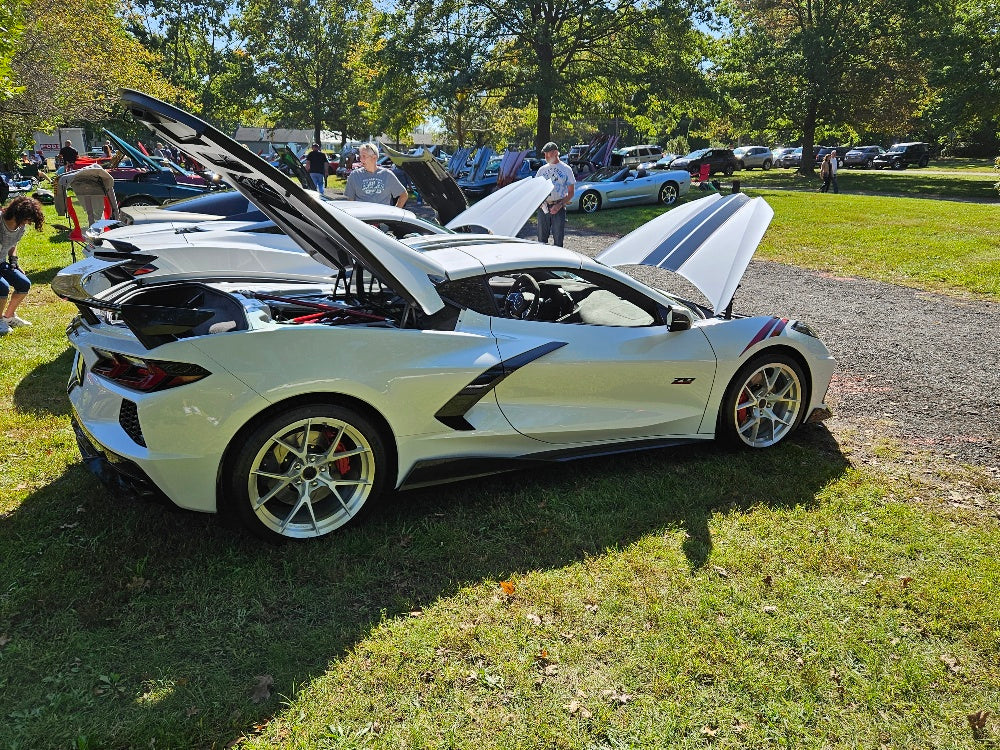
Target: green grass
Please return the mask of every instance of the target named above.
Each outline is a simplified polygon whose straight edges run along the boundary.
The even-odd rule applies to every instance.
[[[36,324],[0,339],[0,670],[0,748],[223,747],[236,739],[245,747],[380,748],[917,747],[982,748],[1000,736],[993,718],[976,738],[965,715],[1000,708],[1000,576],[997,520],[982,512],[953,507],[954,499],[1000,507],[997,482],[961,466],[917,473],[883,446],[884,469],[850,467],[850,440],[810,427],[776,450],[750,455],[705,446],[604,459],[399,495],[383,514],[368,524],[314,544],[263,546],[205,517],[126,499],[100,486],[78,462],[64,391],[70,360],[63,330],[74,311],[45,285],[68,258],[67,243],[31,232],[19,252],[36,285],[21,313]],[[273,679],[273,694],[253,702],[261,675]],[[848,206],[858,197],[807,196]]]
[[[905,170],[854,170],[843,167],[838,173],[838,188],[843,193],[856,193],[880,195],[898,195],[981,201],[995,204],[1000,203],[1000,198],[993,186],[996,181],[996,174],[988,171],[939,170],[929,167],[925,169],[914,168]],[[790,169],[776,169],[765,172],[760,170],[742,171],[733,176],[738,179],[745,190],[778,188],[798,190],[818,190],[822,182],[817,171],[812,177],[805,177]],[[733,178],[723,178],[727,185]]]

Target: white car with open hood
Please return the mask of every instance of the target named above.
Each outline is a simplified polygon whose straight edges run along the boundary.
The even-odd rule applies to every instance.
[[[79,444],[86,463],[114,486],[163,495],[182,508],[229,514],[262,538],[308,538],[328,534],[371,510],[386,492],[575,458],[721,438],[752,449],[773,446],[806,420],[821,418],[835,362],[808,324],[779,317],[733,315],[732,296],[773,213],[761,198],[715,195],[674,208],[617,242],[595,259],[557,247],[490,235],[432,234],[401,241],[318,199],[229,138],[188,113],[135,91],[122,93],[134,117],[236,186],[322,269],[313,275],[225,269],[123,277],[95,295],[86,291],[91,258],[58,273],[52,287],[80,309],[67,334],[76,352],[68,389]],[[680,274],[702,291],[712,308],[676,298],[639,282],[615,267],[631,264],[656,266]],[[133,254],[147,254],[139,236]]]

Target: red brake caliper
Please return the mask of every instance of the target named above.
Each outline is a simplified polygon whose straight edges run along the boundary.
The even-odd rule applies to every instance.
[[[350,471],[350,457],[346,457],[344,458],[336,459],[335,464],[339,473],[344,476]],[[327,439],[332,441],[336,434],[331,430],[327,430],[326,435]],[[335,453],[345,450],[342,441],[336,446]]]
[[[745,421],[748,415],[748,408],[744,407],[745,408],[738,409],[736,415],[738,424],[742,425]],[[744,389],[740,394],[738,398],[738,403],[745,402],[745,397],[749,394],[748,389]]]

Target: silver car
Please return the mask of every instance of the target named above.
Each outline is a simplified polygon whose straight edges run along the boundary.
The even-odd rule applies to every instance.
[[[774,165],[775,161],[773,153],[768,147],[760,146],[742,146],[734,149],[734,154],[740,162],[740,169],[747,169],[760,168],[764,170],[768,170]]]

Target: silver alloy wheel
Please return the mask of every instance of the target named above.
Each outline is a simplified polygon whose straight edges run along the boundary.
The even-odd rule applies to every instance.
[[[799,375],[793,368],[781,362],[770,362],[754,370],[739,388],[739,394],[735,401],[733,417],[737,435],[742,442],[751,447],[762,448],[774,445],[786,436],[796,425],[803,403],[803,390]]]
[[[580,198],[580,207],[583,212],[588,213],[592,213],[598,210],[601,202],[600,197],[595,191],[588,191]]]
[[[360,512],[371,492],[376,472],[375,454],[364,434],[353,425],[340,419],[325,416],[301,419],[284,426],[266,440],[251,462],[247,481],[251,509],[263,526],[283,537],[308,538],[324,535],[348,523]]]
[[[661,187],[659,192],[658,199],[661,204],[667,205],[671,205],[678,199],[678,188],[672,183],[667,182]]]

